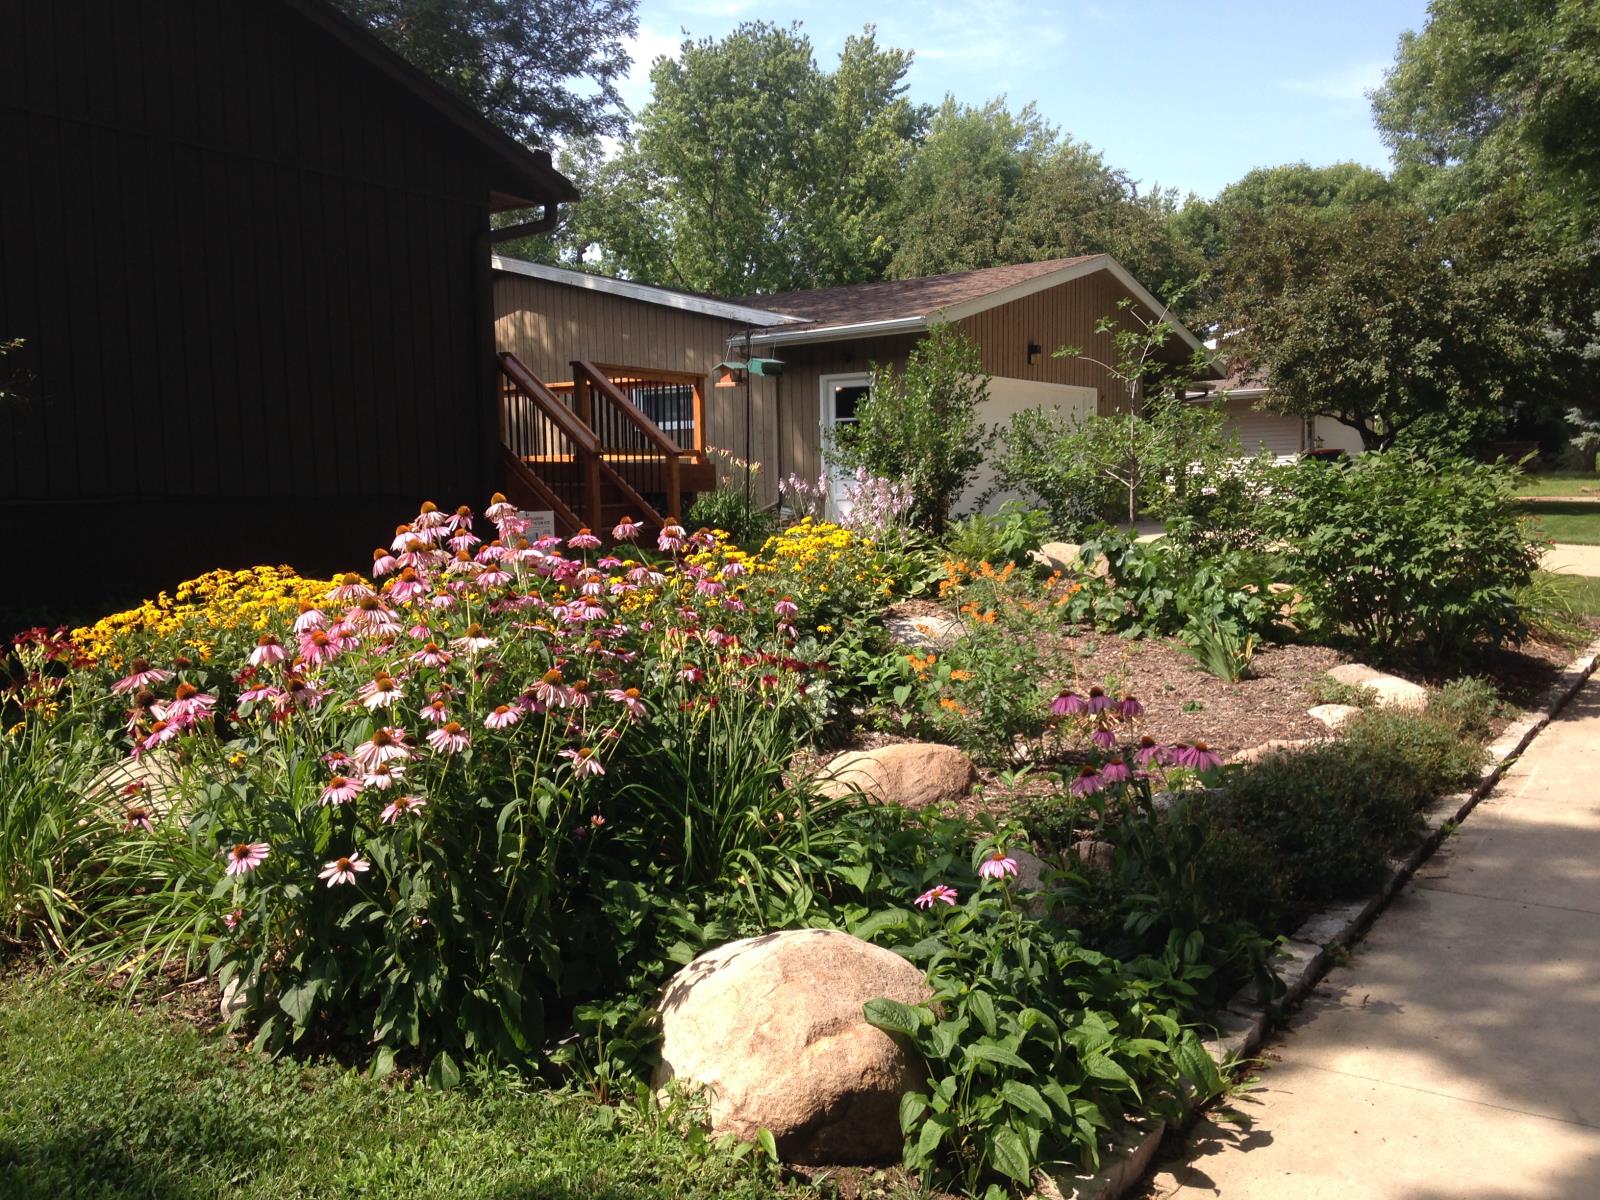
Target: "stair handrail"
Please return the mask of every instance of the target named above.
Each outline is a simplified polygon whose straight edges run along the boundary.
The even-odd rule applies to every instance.
[[[502,352],[499,356],[500,369],[523,396],[571,442],[583,482],[585,519],[590,529],[601,529],[605,523],[600,484],[602,454],[599,436],[580,420],[511,352]],[[506,440],[506,415],[502,404],[502,446]]]
[[[680,459],[683,453],[679,446],[620,390],[602,370],[588,360],[572,360],[575,381],[580,377],[584,378],[591,388],[597,389],[617,410],[634,427],[661,452],[665,460],[668,479],[667,507],[674,516],[681,503]]]

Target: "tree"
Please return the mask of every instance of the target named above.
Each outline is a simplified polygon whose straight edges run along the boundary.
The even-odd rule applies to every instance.
[[[1571,291],[1587,268],[1582,260],[1552,254],[1504,207],[1488,202],[1480,210],[1436,220],[1412,205],[1367,204],[1344,210],[1287,209],[1249,225],[1247,247],[1234,254],[1219,306],[1232,333],[1225,349],[1271,381],[1266,406],[1286,414],[1330,416],[1358,429],[1367,449],[1384,448],[1403,437],[1468,439],[1497,431],[1517,402],[1561,389],[1581,365],[1579,342],[1563,329]]]
[[[1522,179],[1538,196],[1537,207],[1592,230],[1600,200],[1600,125],[1593,117],[1600,108],[1600,7],[1591,0],[1432,0],[1425,29],[1401,36],[1395,64],[1373,98],[1376,121],[1403,174],[1412,178],[1436,207],[1463,210],[1507,179]]]
[[[637,32],[636,0],[334,0],[337,5],[427,74],[453,91],[519,141],[532,145],[549,145],[569,139],[624,132],[626,123],[616,85],[630,67],[625,42]]]
[[[924,114],[904,96],[910,53],[878,48],[872,29],[847,40],[834,73],[822,72],[800,27],[747,22],[721,40],[684,41],[677,59],[660,58],[651,71],[653,93],[634,133],[615,158],[591,164],[592,197],[579,207],[569,245],[610,272],[699,291],[738,295],[855,282],[879,277],[890,246],[886,207]]]
[[[903,482],[911,491],[910,523],[935,536],[942,536],[948,526],[953,505],[966,489],[994,438],[977,420],[977,413],[988,397],[988,380],[977,343],[951,326],[936,325],[910,352],[903,372],[888,366],[874,366],[869,395],[858,407],[854,424],[836,427],[836,442],[826,449],[831,464],[851,469],[863,468],[876,477]]]

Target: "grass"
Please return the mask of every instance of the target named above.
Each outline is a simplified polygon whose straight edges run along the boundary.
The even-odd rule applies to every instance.
[[[1550,576],[1553,585],[1560,590],[1565,601],[1574,615],[1600,620],[1600,578],[1562,574]]]
[[[1592,473],[1562,472],[1547,472],[1524,476],[1517,487],[1518,495],[1529,497],[1556,496],[1579,496],[1590,494],[1600,497],[1600,477]],[[1584,488],[1593,490],[1585,493]]]
[[[1535,502],[1524,507],[1530,514],[1529,519],[1541,535],[1558,542],[1571,544],[1600,545],[1600,504],[1589,505]]]
[[[0,974],[0,1199],[94,1200],[343,1197],[469,1198],[476,1200],[612,1200],[640,1197],[701,1197],[738,1200],[800,1193],[762,1178],[762,1169],[717,1151],[649,1106],[613,1110],[576,1096],[529,1091],[512,1079],[489,1076],[454,1092],[382,1084],[334,1066],[259,1058],[215,1034],[203,1034],[166,1011],[132,1011],[42,974]]]

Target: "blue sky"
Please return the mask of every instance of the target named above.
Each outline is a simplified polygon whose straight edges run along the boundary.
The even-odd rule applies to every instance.
[[[1047,119],[1141,181],[1209,196],[1253,167],[1303,160],[1317,165],[1350,159],[1387,169],[1389,156],[1373,128],[1365,91],[1380,83],[1402,31],[1423,26],[1426,0],[1270,0],[1202,5],[1151,0],[993,0],[851,3],[846,0],[785,0],[781,5],[750,0],[639,0],[640,31],[623,97],[636,109],[648,99],[648,67],[657,54],[674,54],[685,30],[694,37],[722,36],[743,20],[801,21],[824,68],[832,66],[844,38],[869,21],[877,25],[880,44],[913,49],[917,58],[908,78],[912,98],[936,104],[947,92],[975,104],[1003,94],[1014,109],[1033,100]]]

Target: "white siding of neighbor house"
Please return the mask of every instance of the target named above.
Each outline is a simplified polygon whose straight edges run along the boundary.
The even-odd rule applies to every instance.
[[[1227,399],[1225,409],[1224,436],[1236,436],[1244,455],[1253,456],[1265,449],[1280,458],[1296,457],[1306,448],[1305,423],[1303,418],[1254,409],[1255,400],[1235,397]]]
[[[1363,445],[1359,432],[1352,427],[1332,418],[1326,417],[1315,418],[1314,429],[1316,448],[1333,449],[1342,449],[1353,455],[1363,452]]]
[[[1014,415],[1032,408],[1052,408],[1069,417],[1084,418],[1096,414],[1099,400],[1098,388],[1087,386],[1065,385],[1005,377],[992,377],[988,383],[989,399],[978,411],[978,420],[986,426],[1004,431]],[[972,482],[962,495],[954,510],[958,514],[970,511],[979,497],[993,484],[994,476],[988,460],[979,465]],[[1005,501],[1022,498],[1008,492],[995,495],[984,507],[985,511],[992,511]]]

